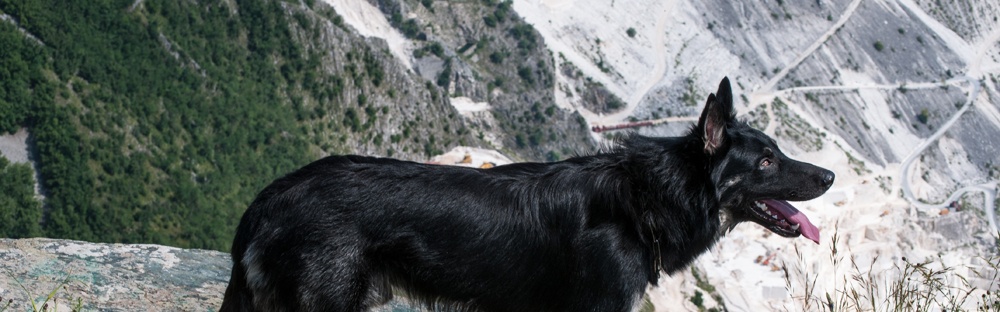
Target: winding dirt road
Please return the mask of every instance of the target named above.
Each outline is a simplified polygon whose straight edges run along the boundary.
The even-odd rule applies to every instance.
[[[915,207],[927,211],[936,211],[946,207],[967,193],[972,192],[983,192],[985,199],[985,205],[984,210],[993,232],[990,234],[1000,234],[1000,229],[997,224],[995,212],[995,206],[997,182],[994,181],[960,188],[951,194],[945,201],[935,204],[927,203],[916,197],[912,191],[910,173],[915,170],[911,167],[914,161],[928,148],[932,145],[952,127],[968,109],[972,107],[981,89],[979,80],[971,77],[963,77],[971,85],[972,90],[964,104],[952,117],[939,127],[937,132],[926,139],[904,159],[901,166],[900,173],[903,194],[905,199]]]

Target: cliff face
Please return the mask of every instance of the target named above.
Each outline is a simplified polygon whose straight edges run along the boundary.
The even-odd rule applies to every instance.
[[[372,4],[380,10],[388,21],[403,33],[403,44],[407,46],[403,61],[412,64],[415,72],[444,89],[457,108],[463,100],[478,103],[485,108],[472,112],[463,111],[464,118],[475,132],[484,137],[491,137],[489,147],[501,150],[521,160],[540,160],[555,161],[571,155],[592,152],[594,145],[585,123],[577,112],[557,107],[555,101],[555,59],[542,36],[530,25],[524,22],[513,8],[512,2],[495,0],[458,2],[451,1],[373,0]]]
[[[304,121],[316,143],[313,150],[321,156],[329,154],[356,154],[384,156],[421,161],[457,145],[481,146],[485,143],[477,138],[449,104],[447,91],[416,74],[405,64],[392,55],[385,41],[361,36],[354,30],[343,24],[338,13],[320,1],[311,6],[281,2],[289,21],[297,21],[287,25],[293,39],[303,47],[302,54],[316,57],[312,64],[318,72],[316,81],[310,83],[319,88],[340,88],[340,93],[328,99],[311,92],[306,86],[293,86],[287,91],[290,98],[298,96],[305,110],[315,110]]]

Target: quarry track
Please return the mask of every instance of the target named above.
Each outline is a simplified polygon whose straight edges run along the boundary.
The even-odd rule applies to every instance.
[[[663,56],[667,55],[665,44],[666,30],[667,20],[676,7],[676,0],[668,0],[663,10],[659,15],[656,21],[654,34],[657,34],[653,38],[654,55],[658,55],[654,67],[641,86],[627,101],[627,107],[619,112],[602,117],[598,122],[605,123],[619,122],[624,120],[633,113],[647,93],[663,78],[667,71],[667,59]]]
[[[968,76],[964,78],[969,83],[972,89],[965,103],[952,117],[939,127],[937,131],[925,140],[905,158],[901,165],[900,174],[903,194],[905,199],[915,207],[922,210],[931,211],[943,209],[967,193],[974,192],[983,192],[985,202],[984,211],[994,235],[1000,234],[1000,228],[998,228],[995,212],[995,206],[997,182],[993,181],[960,188],[953,192],[945,201],[935,204],[927,203],[917,198],[912,191],[910,183],[911,179],[909,175],[913,171],[911,167],[914,161],[928,148],[947,132],[974,103],[981,89],[979,80]]]
[[[853,0],[848,6],[836,23],[831,27],[811,45],[803,51],[800,54],[794,61],[783,68],[757,91],[768,91],[774,89],[778,82],[782,80],[787,75],[791,69],[797,67],[800,63],[813,54],[818,48],[824,44],[849,20],[860,4],[862,0]]]
[[[658,57],[652,69],[639,89],[631,96],[627,99],[625,108],[610,114],[603,115],[594,113],[582,107],[575,107],[587,121],[591,125],[610,125],[623,122],[633,113],[647,93],[657,85],[667,72],[667,59],[664,57]],[[677,6],[677,0],[667,0],[665,6],[662,11],[658,16],[655,24],[654,36],[652,38],[655,55],[662,56],[667,55],[665,44],[666,36],[666,28],[668,20]]]

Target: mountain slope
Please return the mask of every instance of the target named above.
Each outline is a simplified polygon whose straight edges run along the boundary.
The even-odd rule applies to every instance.
[[[410,73],[385,50],[384,42],[365,40],[344,27],[341,19],[331,9],[277,1],[137,2],[124,1],[59,5],[42,1],[2,1],[0,8],[9,19],[0,25],[5,46],[19,47],[2,61],[17,64],[4,71],[15,79],[4,79],[3,109],[15,112],[3,115],[5,132],[27,126],[47,197],[41,223],[44,236],[110,242],[143,242],[226,250],[242,211],[259,189],[275,177],[330,153],[377,154],[419,160],[455,144],[478,145],[479,140],[468,131],[439,88]],[[0,235],[16,237],[30,234],[13,232]]]

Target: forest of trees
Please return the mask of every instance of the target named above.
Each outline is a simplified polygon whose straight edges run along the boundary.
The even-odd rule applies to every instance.
[[[0,194],[4,194],[0,198],[0,233],[18,233],[23,236],[29,237],[41,234],[41,230],[38,222],[31,222],[25,220],[39,220],[42,213],[40,203],[34,197],[32,170],[28,164],[12,164],[4,158],[0,156]]]
[[[302,46],[291,39],[287,20],[278,1],[236,1],[238,14],[223,1],[196,4],[180,1],[146,1],[137,9],[132,0],[98,1],[0,0],[0,12],[13,20],[0,23],[0,134],[13,132],[24,126],[30,129],[42,183],[47,195],[43,217],[39,202],[32,197],[30,169],[27,165],[2,163],[0,191],[13,196],[0,199],[0,238],[41,236],[95,241],[155,243],[186,247],[226,250],[243,210],[258,190],[275,178],[316,158],[308,149],[313,137],[303,134],[302,118],[316,113],[296,105],[289,95],[303,89],[315,98],[333,100],[339,92],[338,78],[318,72],[316,56],[304,55]],[[366,70],[372,77],[382,74],[377,65]]]

